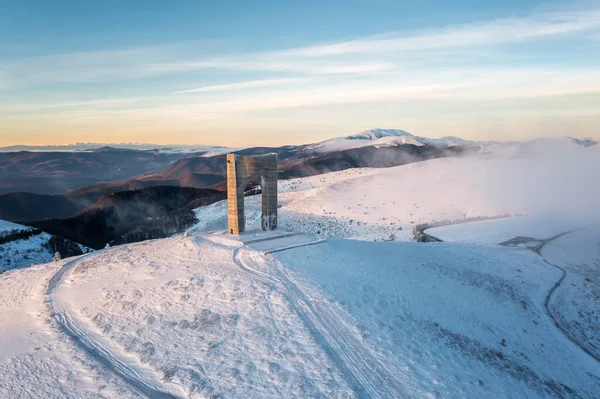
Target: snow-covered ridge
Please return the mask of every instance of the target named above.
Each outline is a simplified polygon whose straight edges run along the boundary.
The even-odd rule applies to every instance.
[[[345,137],[336,138],[309,145],[308,149],[323,153],[353,149],[369,146],[380,147],[391,147],[405,145],[423,146],[428,145],[440,149],[446,149],[454,147],[473,148],[479,148],[479,153],[488,154],[515,156],[533,147],[538,147],[552,143],[568,147],[573,144],[584,147],[597,147],[598,142],[592,139],[579,139],[571,137],[535,139],[521,142],[513,141],[498,142],[494,141],[478,141],[466,140],[459,137],[449,136],[438,138],[429,138],[415,135],[400,129],[386,129],[376,128]]]
[[[413,135],[403,130],[397,129],[382,129],[378,128],[376,129],[368,130],[357,134],[346,137],[346,139],[353,140],[375,140],[380,139],[384,137],[405,137],[407,136],[414,137]]]
[[[445,137],[437,139],[431,139],[414,135],[403,130],[397,129],[378,129],[368,130],[351,136],[336,138],[317,143],[309,146],[310,149],[323,153],[335,151],[340,151],[368,146],[383,147],[388,147],[404,145],[410,145],[419,146],[428,145],[443,149],[458,146],[470,147],[477,143],[456,137]]]
[[[436,139],[432,139],[420,136],[416,136],[403,130],[397,129],[386,129],[376,128],[346,137],[345,140],[367,140],[378,141],[375,145],[388,144],[392,145],[397,144],[411,144],[420,146],[425,144],[435,146],[435,147],[446,148],[454,146],[471,146],[476,144],[476,142],[452,136],[447,136]]]
[[[29,230],[31,229],[30,227],[18,224],[3,220],[0,220],[0,237],[7,233],[15,231]]]
[[[11,222],[0,220],[0,274],[6,271],[16,269],[25,268],[33,265],[46,263],[52,261],[56,251],[63,255],[70,256],[76,253],[89,252],[89,248],[32,228]]]

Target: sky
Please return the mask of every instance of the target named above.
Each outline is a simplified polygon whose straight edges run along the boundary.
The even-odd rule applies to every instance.
[[[80,142],[116,143],[197,144],[236,146],[297,144],[309,143],[375,128],[395,128],[432,138],[450,135],[476,140],[524,140],[533,138],[568,136],[600,138],[600,1],[471,0],[271,1],[154,1],[0,0],[0,145],[53,145]]]

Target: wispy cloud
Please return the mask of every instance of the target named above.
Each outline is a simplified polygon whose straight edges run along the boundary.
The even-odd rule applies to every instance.
[[[532,39],[600,29],[600,10],[594,9],[585,11],[557,13],[551,13],[522,18],[502,19],[448,27],[444,29],[427,31],[415,34],[390,34],[337,43],[293,49],[282,52],[282,54],[307,57],[365,53],[393,52],[447,48],[478,46],[523,41]]]
[[[297,73],[305,75],[341,75],[375,73],[395,69],[395,63],[387,61],[373,61],[367,62],[354,60],[350,62],[346,61],[323,59],[302,59],[285,57],[264,53],[252,53],[247,55],[228,58],[197,60],[187,60],[168,63],[146,65],[147,70],[152,70],[154,74],[163,75],[206,69],[263,72],[276,72]]]
[[[4,112],[11,113],[23,113],[51,109],[61,109],[84,108],[101,108],[120,107],[141,101],[149,98],[139,97],[126,97],[128,98],[96,99],[79,101],[65,102],[37,103],[32,103],[12,105],[5,108],[1,108]]]
[[[79,82],[109,82],[179,74],[202,70],[224,70],[266,72],[282,72],[309,75],[345,75],[387,72],[397,70],[421,56],[427,56],[427,52],[479,48],[501,44],[526,42],[535,39],[549,39],[562,35],[585,34],[592,40],[600,30],[600,8],[581,11],[556,12],[517,18],[492,20],[423,31],[394,33],[334,43],[271,51],[256,52],[226,56],[214,53],[215,49],[210,47],[200,52],[195,44],[180,43],[151,47],[96,51],[28,58],[3,62],[4,86],[23,87],[44,83]],[[189,56],[203,52],[203,57]],[[362,58],[363,54],[369,54],[369,60]]]
[[[302,78],[274,78],[270,79],[262,79],[226,84],[206,86],[197,88],[177,91],[173,94],[183,94],[207,92],[222,91],[227,91],[245,89],[280,85],[297,83],[310,81],[310,79]]]
[[[141,115],[151,119],[159,116],[186,119],[212,119],[255,110],[310,107],[378,102],[392,102],[402,100],[438,100],[459,101],[472,99],[491,100],[560,96],[587,93],[600,93],[600,71],[577,69],[558,71],[536,68],[467,69],[438,72],[435,77],[429,76],[429,71],[415,71],[409,76],[391,75],[382,80],[377,77],[338,81],[321,79],[314,83],[312,78],[293,79],[301,85],[290,85],[286,79],[267,79],[204,87],[153,96],[105,99],[57,103],[47,103],[0,106],[0,114],[11,115],[72,115],[80,119],[113,116],[137,118]],[[253,88],[263,87],[266,91],[254,92]],[[286,90],[281,90],[280,85],[284,85]],[[232,97],[230,91],[236,91]]]

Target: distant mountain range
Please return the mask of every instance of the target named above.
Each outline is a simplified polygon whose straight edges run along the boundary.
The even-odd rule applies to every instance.
[[[144,151],[151,150],[166,153],[192,153],[199,154],[201,153],[215,155],[219,153],[228,152],[232,150],[231,148],[219,146],[189,145],[179,145],[175,144],[169,145],[164,145],[141,143],[74,143],[66,145],[16,145],[0,147],[0,152],[19,152],[23,151],[36,152],[77,152],[102,150],[103,148],[126,149]]]
[[[192,156],[204,156],[204,153],[193,154],[185,153],[167,153],[156,150],[137,150],[107,147],[103,147],[92,150],[75,152],[0,152],[0,194],[12,192],[27,192],[39,194],[57,194],[80,187],[101,182],[111,182],[129,178],[162,169],[177,160]]]

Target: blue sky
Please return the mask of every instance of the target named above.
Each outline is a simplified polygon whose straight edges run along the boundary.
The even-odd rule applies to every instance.
[[[305,143],[377,127],[400,128],[428,137],[454,135],[474,139],[524,139],[545,136],[600,136],[600,1],[579,2],[499,1],[311,1],[297,2],[275,1],[170,1],[120,1],[40,1],[3,2],[0,20],[0,144],[60,144],[74,142],[137,142],[242,145]]]

